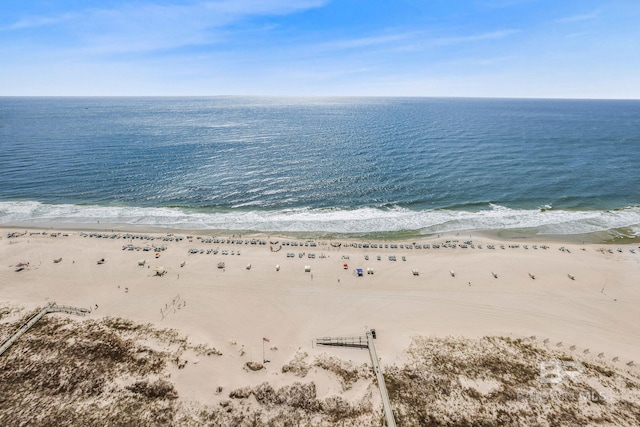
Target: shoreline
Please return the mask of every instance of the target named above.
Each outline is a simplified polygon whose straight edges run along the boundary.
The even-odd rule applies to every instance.
[[[136,230],[159,232],[246,234],[284,234],[299,238],[402,240],[421,239],[444,234],[456,234],[486,235],[494,238],[512,240],[523,239],[594,243],[640,242],[640,207],[636,204],[618,207],[552,209],[507,207],[493,204],[436,209],[415,209],[398,206],[383,207],[262,209],[252,208],[193,208],[172,206],[166,207],[142,207],[118,205],[51,204],[30,200],[1,202],[0,226],[73,229]]]
[[[393,240],[405,242],[428,241],[442,238],[461,239],[470,239],[479,238],[497,241],[542,243],[547,242],[579,244],[626,245],[640,244],[640,235],[632,236],[610,230],[579,234],[542,234],[530,229],[481,229],[450,231],[438,233],[423,234],[414,230],[359,233],[270,231],[191,228],[180,228],[169,226],[156,226],[145,224],[107,223],[76,223],[72,224],[64,222],[29,222],[17,223],[10,223],[0,224],[0,230],[5,229],[19,230],[24,229],[67,231],[77,231],[123,232],[150,234],[168,234],[219,235],[229,236],[233,235],[250,236],[278,236],[289,239],[378,241],[389,242]]]

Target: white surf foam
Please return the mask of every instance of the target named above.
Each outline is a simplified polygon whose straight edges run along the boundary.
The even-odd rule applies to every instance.
[[[416,211],[398,207],[387,209],[369,208],[349,209],[297,209],[274,211],[250,210],[236,210],[221,212],[207,212],[176,208],[131,207],[115,206],[90,206],[66,204],[53,205],[30,201],[20,202],[0,202],[0,224],[10,225],[21,224],[57,223],[94,224],[98,222],[172,228],[248,230],[267,232],[365,233],[411,231],[427,234],[466,230],[533,229],[540,234],[579,234],[627,228],[640,235],[640,206],[611,211],[581,211],[513,209],[492,204],[489,209],[477,211],[441,210]]]

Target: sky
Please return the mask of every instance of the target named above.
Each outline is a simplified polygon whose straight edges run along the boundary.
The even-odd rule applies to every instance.
[[[640,0],[33,0],[3,0],[0,9],[0,96],[204,96],[237,95],[291,96],[416,96],[640,99]]]

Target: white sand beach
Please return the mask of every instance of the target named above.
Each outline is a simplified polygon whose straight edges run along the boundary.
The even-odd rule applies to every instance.
[[[373,328],[377,331],[376,349],[383,367],[403,362],[413,336],[477,338],[491,336],[532,339],[543,345],[598,358],[626,370],[640,362],[640,250],[636,242],[617,245],[543,243],[539,241],[497,241],[485,237],[448,235],[407,242],[328,240],[307,241],[279,236],[236,236],[208,233],[156,233],[28,229],[3,229],[0,242],[0,289],[2,302],[31,310],[51,302],[92,309],[87,318],[119,317],[164,328],[175,329],[195,343],[207,343],[223,353],[220,358],[210,359],[186,353],[187,367],[173,370],[170,376],[181,399],[214,404],[227,398],[227,391],[242,387],[254,387],[266,381],[277,386],[294,382],[281,368],[303,352],[313,357],[324,354],[360,365],[370,362],[367,350],[319,347],[313,344],[318,337],[358,336]],[[339,383],[311,372],[309,378],[315,381],[319,399],[336,394],[354,402],[363,397],[364,389],[341,390]],[[266,369],[248,375],[244,364],[249,361],[263,362],[263,348]],[[22,271],[15,272],[18,263],[29,263]]]

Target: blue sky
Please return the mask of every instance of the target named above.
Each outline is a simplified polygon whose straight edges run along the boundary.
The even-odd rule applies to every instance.
[[[215,0],[29,0],[3,2],[0,11],[0,95],[313,95],[533,97],[570,98],[640,98],[640,0]]]

